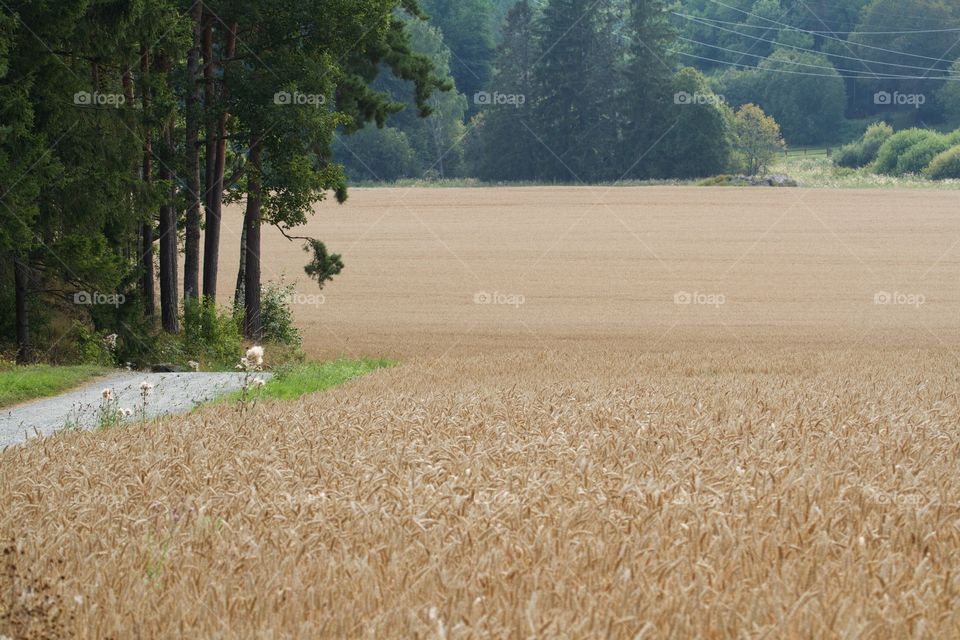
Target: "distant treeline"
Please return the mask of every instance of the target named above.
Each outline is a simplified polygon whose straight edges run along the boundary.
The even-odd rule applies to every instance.
[[[423,4],[432,21],[413,27],[415,43],[457,88],[433,98],[434,114],[425,120],[402,115],[383,131],[366,130],[338,140],[334,150],[352,178],[387,181],[403,177],[476,177],[489,180],[558,180],[567,182],[688,176],[737,169],[735,140],[726,148],[708,142],[726,139],[708,126],[716,118],[684,108],[714,101],[733,110],[753,103],[777,121],[788,144],[834,146],[857,138],[871,121],[886,120],[897,129],[960,122],[960,52],[960,4],[941,0],[713,0],[548,0],[537,3],[513,0],[426,0]],[[384,79],[374,86],[407,103],[413,94],[402,83]],[[682,72],[684,66],[696,69],[701,75]]]

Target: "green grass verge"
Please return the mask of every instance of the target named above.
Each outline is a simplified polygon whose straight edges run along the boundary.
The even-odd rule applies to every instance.
[[[322,391],[345,383],[378,369],[392,367],[397,363],[386,359],[341,359],[327,362],[309,362],[285,365],[274,371],[274,375],[263,387],[251,395],[257,400],[293,400],[307,394]],[[222,401],[233,402],[241,399],[241,392],[223,396]]]
[[[391,367],[396,363],[385,359],[364,359],[358,360],[341,359],[328,362],[308,362],[280,368],[274,373],[274,377],[262,388],[258,398],[265,399],[292,400],[307,394],[325,390],[360,377],[377,369]]]
[[[55,395],[80,385],[99,375],[106,373],[106,368],[91,365],[71,366],[30,365],[0,369],[0,408],[26,401]]]
[[[954,190],[960,189],[960,180],[933,181],[916,175],[897,177],[874,174],[869,168],[857,169],[838,167],[827,156],[791,156],[786,158],[780,154],[766,173],[768,174],[779,173],[785,174],[798,181],[802,187],[816,188],[894,189],[921,189]]]

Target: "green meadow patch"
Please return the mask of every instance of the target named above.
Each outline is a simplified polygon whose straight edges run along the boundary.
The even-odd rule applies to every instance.
[[[387,359],[339,359],[334,361],[294,363],[282,366],[273,372],[273,377],[261,388],[251,393],[252,398],[258,400],[294,400],[305,395],[326,390],[353,380],[378,369],[393,367],[396,363]],[[224,396],[223,400],[230,402],[239,400],[242,396],[241,392]]]
[[[309,362],[282,368],[275,372],[273,377],[263,388],[258,397],[265,399],[292,400],[307,394],[322,391],[350,381],[378,369],[394,366],[394,362],[384,359],[362,359],[358,360],[341,359],[328,362]]]
[[[32,365],[28,366],[15,366],[0,369],[0,408],[39,398],[53,396],[78,386],[106,372],[105,368],[91,365],[67,366]]]

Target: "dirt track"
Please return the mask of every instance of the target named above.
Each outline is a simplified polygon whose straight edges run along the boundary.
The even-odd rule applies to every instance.
[[[102,420],[102,390],[110,388],[115,404],[114,411],[130,410],[134,415],[124,417],[128,421],[186,412],[221,395],[240,390],[245,383],[245,374],[233,372],[147,373],[137,372],[123,372],[113,374],[54,397],[40,399],[0,410],[0,449],[18,444],[35,436],[45,436],[65,428],[94,429]],[[140,385],[145,381],[153,386],[144,404]],[[269,379],[270,373],[260,373],[255,377]]]

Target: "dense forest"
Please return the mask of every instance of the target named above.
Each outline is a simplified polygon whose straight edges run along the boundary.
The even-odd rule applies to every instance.
[[[435,113],[424,122],[403,117],[378,132],[367,130],[336,140],[335,149],[350,177],[363,180],[393,180],[404,177],[471,177],[500,181],[528,180],[569,182],[699,176],[746,169],[730,112],[752,103],[777,122],[787,144],[795,146],[834,146],[856,139],[870,124],[883,120],[896,128],[960,125],[960,4],[939,0],[686,0],[676,2],[623,0],[526,2],[514,0],[435,0],[423,3],[432,20],[416,26],[415,41],[457,88],[431,98]],[[377,86],[402,101],[410,101],[401,84],[383,82]]]
[[[253,341],[283,337],[286,325],[276,328],[278,295],[263,297],[260,257],[261,228],[272,225],[308,251],[305,272],[321,286],[344,267],[338,255],[329,253],[320,240],[296,234],[318,202],[329,195],[342,202],[347,196],[346,178],[331,149],[336,129],[350,130],[370,121],[380,125],[405,106],[369,85],[379,75],[392,75],[410,84],[412,109],[422,116],[430,114],[429,95],[450,85],[434,73],[430,59],[410,48],[410,24],[427,18],[414,0],[303,0],[296,2],[233,0],[10,0],[0,12],[0,260],[1,336],[15,339],[16,360],[112,360],[139,363],[165,357],[182,359],[238,342],[238,332]],[[221,235],[223,204],[242,201],[244,220],[233,310],[217,311],[220,244],[237,240]]]
[[[40,359],[133,361],[191,357],[239,340],[292,340],[282,283],[263,283],[259,252],[262,226],[272,225],[305,251],[305,273],[321,287],[344,268],[344,261],[320,240],[297,232],[325,197],[346,201],[350,182],[461,178],[487,181],[580,183],[687,178],[764,171],[773,153],[787,145],[847,145],[842,161],[853,167],[874,161],[881,143],[925,142],[908,167],[924,167],[959,141],[914,131],[955,126],[960,119],[960,5],[942,0],[542,0],[270,0],[7,0],[0,11],[0,324],[4,351],[22,362]],[[240,243],[234,290],[218,291],[221,243]],[[221,234],[223,205],[242,205],[245,221],[240,239]],[[930,166],[929,175],[949,175],[960,168],[960,148]],[[217,309],[227,293],[234,304]]]

